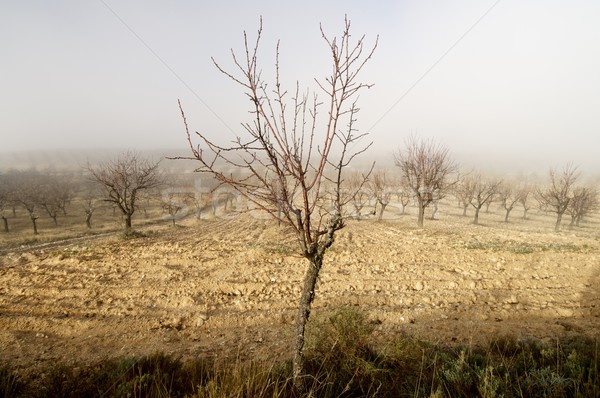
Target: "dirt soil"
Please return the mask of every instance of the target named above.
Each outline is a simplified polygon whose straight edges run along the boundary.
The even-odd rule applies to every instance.
[[[241,216],[231,219],[186,222],[184,226],[146,231],[146,236],[128,240],[116,236],[51,249],[6,253],[0,257],[0,356],[21,370],[34,372],[51,363],[90,363],[108,358],[165,352],[186,358],[202,355],[278,360],[288,357],[296,308],[306,261],[295,255],[295,241],[281,238],[283,229],[273,222]],[[542,229],[525,229],[525,222],[477,227],[458,217],[449,221],[427,221],[424,229],[415,228],[412,216],[390,221],[351,221],[339,234],[325,261],[314,302],[315,317],[338,305],[358,305],[378,324],[376,334],[385,338],[407,333],[438,342],[484,343],[499,335],[533,336],[550,339],[569,332],[597,336],[600,324],[600,233],[551,232],[551,224]]]

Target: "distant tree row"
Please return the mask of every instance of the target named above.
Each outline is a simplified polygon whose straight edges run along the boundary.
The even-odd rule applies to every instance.
[[[478,225],[482,208],[487,213],[491,204],[495,203],[503,210],[505,222],[509,222],[513,210],[519,206],[522,210],[521,219],[527,219],[529,211],[534,208],[556,215],[555,230],[559,231],[565,217],[570,217],[569,228],[580,227],[582,222],[600,207],[598,190],[593,184],[581,184],[581,175],[571,163],[560,169],[550,169],[546,182],[490,177],[476,171],[462,172],[449,156],[448,149],[431,141],[425,141],[412,137],[405,148],[396,152],[395,157],[397,169],[373,171],[369,173],[353,172],[344,183],[353,195],[343,200],[346,209],[358,219],[373,215],[379,221],[394,197],[404,213],[411,202],[417,212],[417,225],[423,227],[426,209],[431,208],[430,218],[435,219],[441,200],[450,195],[455,198],[465,218],[469,209],[473,209],[473,223]],[[204,182],[205,187],[201,192],[191,184],[171,176],[167,177],[158,167],[159,163],[150,161],[133,152],[126,152],[108,162],[83,168],[84,174],[62,174],[50,171],[10,171],[0,175],[0,215],[3,232],[10,232],[10,217],[15,217],[18,207],[27,213],[34,235],[38,233],[37,219],[45,213],[57,227],[59,217],[67,215],[68,206],[76,197],[78,209],[84,213],[87,228],[92,229],[92,215],[104,203],[122,216],[124,229],[131,230],[133,215],[141,208],[145,213],[150,202],[158,203],[164,215],[175,225],[177,218],[186,214],[192,208],[198,219],[205,209],[215,216],[218,205],[223,205],[225,212],[232,208],[234,195],[231,191],[215,192],[213,184]]]
[[[74,193],[74,184],[71,176],[60,175],[55,173],[31,171],[10,171],[0,175],[0,215],[2,219],[4,232],[10,231],[8,212],[14,217],[18,207],[23,208],[31,221],[34,235],[38,233],[37,221],[41,212],[47,214],[53,221],[54,225],[58,225],[58,216],[67,216],[67,206],[72,200]]]
[[[82,174],[30,170],[24,171],[13,170],[0,174],[0,217],[2,221],[2,228],[5,233],[11,232],[10,217],[16,217],[19,208],[25,211],[31,223],[33,234],[38,235],[38,220],[42,214],[46,214],[57,227],[59,217],[67,215],[68,207],[75,197],[85,216],[86,228],[92,228],[92,216],[101,203],[106,203],[118,210],[123,214],[125,228],[130,229],[132,225],[132,216],[139,207],[139,201],[146,199],[142,194],[162,186],[164,178],[158,168],[158,162],[154,163],[132,152],[126,152],[110,162],[95,166],[87,166]],[[152,195],[159,196],[155,190]]]
[[[449,195],[453,195],[462,211],[462,215],[466,217],[468,209],[474,209],[473,224],[479,224],[480,214],[483,208],[487,214],[492,203],[497,203],[504,212],[504,222],[509,222],[511,213],[518,205],[523,209],[522,218],[527,220],[529,210],[536,208],[556,215],[555,230],[560,231],[564,215],[570,216],[569,228],[579,227],[582,220],[598,210],[600,204],[598,190],[593,184],[581,184],[581,174],[571,163],[560,169],[550,168],[546,182],[490,177],[476,171],[461,172],[458,166],[450,157],[448,148],[429,140],[422,140],[412,136],[406,141],[405,145],[394,154],[396,170],[376,170],[371,173],[367,184],[352,197],[350,203],[356,218],[360,219],[366,205],[371,203],[376,220],[381,220],[384,212],[392,197],[396,197],[401,206],[402,215],[411,200],[417,210],[417,226],[423,227],[426,209],[431,207],[431,219],[435,218],[441,200]],[[349,191],[356,192],[361,173],[356,173],[348,179]]]

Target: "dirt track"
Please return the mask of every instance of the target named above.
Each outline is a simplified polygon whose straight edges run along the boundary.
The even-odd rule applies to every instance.
[[[293,240],[281,241],[281,228],[271,222],[240,217],[232,220],[190,222],[188,226],[164,229],[142,238],[127,240],[111,237],[75,246],[4,255],[0,260],[0,342],[2,360],[30,369],[55,361],[69,363],[163,351],[187,357],[201,354],[280,359],[287,356],[305,260],[294,255],[296,247]],[[600,245],[597,233],[577,236],[570,232],[519,231],[517,227],[489,227],[468,225],[465,220],[430,221],[422,231],[414,228],[412,218],[389,221],[351,221],[340,233],[325,262],[315,299],[315,315],[337,305],[359,305],[378,325],[377,334],[385,336],[408,332],[430,339],[451,342],[484,342],[496,335],[509,333],[549,338],[565,333],[597,334],[600,324]]]

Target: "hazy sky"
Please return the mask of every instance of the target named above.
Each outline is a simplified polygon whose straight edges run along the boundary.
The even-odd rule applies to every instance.
[[[412,132],[445,143],[462,162],[514,163],[519,167],[560,165],[571,160],[585,169],[600,171],[600,4],[597,0],[403,1],[370,2],[360,1],[224,1],[220,2],[129,0],[4,0],[0,6],[0,153],[28,150],[132,148],[145,149],[185,148],[184,130],[176,100],[183,102],[192,129],[229,139],[247,117],[248,101],[239,88],[216,70],[209,57],[213,56],[227,69],[231,64],[229,49],[240,49],[244,30],[254,35],[262,14],[264,27],[261,60],[264,73],[272,72],[275,41],[281,39],[282,72],[286,79],[306,85],[329,72],[328,54],[319,33],[319,22],[330,35],[340,33],[347,13],[355,36],[365,33],[369,43],[380,35],[379,47],[362,80],[376,85],[360,97],[359,129],[372,132],[373,152],[389,156]]]

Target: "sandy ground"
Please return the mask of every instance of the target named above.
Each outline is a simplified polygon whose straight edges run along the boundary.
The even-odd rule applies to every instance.
[[[279,360],[288,356],[297,302],[306,261],[295,255],[294,239],[281,239],[285,230],[270,221],[242,217],[203,221],[188,220],[177,228],[156,228],[145,237],[127,240],[115,236],[58,248],[7,253],[0,257],[0,358],[30,372],[50,363],[90,362],[115,357],[164,352],[186,358],[201,355],[230,356]],[[352,221],[340,232],[326,259],[316,294],[314,316],[340,305],[358,305],[378,324],[376,334],[386,338],[406,332],[435,341],[463,343],[484,342],[503,334],[549,338],[570,332],[597,335],[600,324],[600,232],[588,227],[585,233],[569,231],[554,234],[551,221],[543,227],[531,228],[526,220],[505,224],[496,221],[485,226],[470,225],[467,219],[447,216],[438,221],[426,220],[425,229],[416,229],[412,215],[376,223],[372,220]]]

